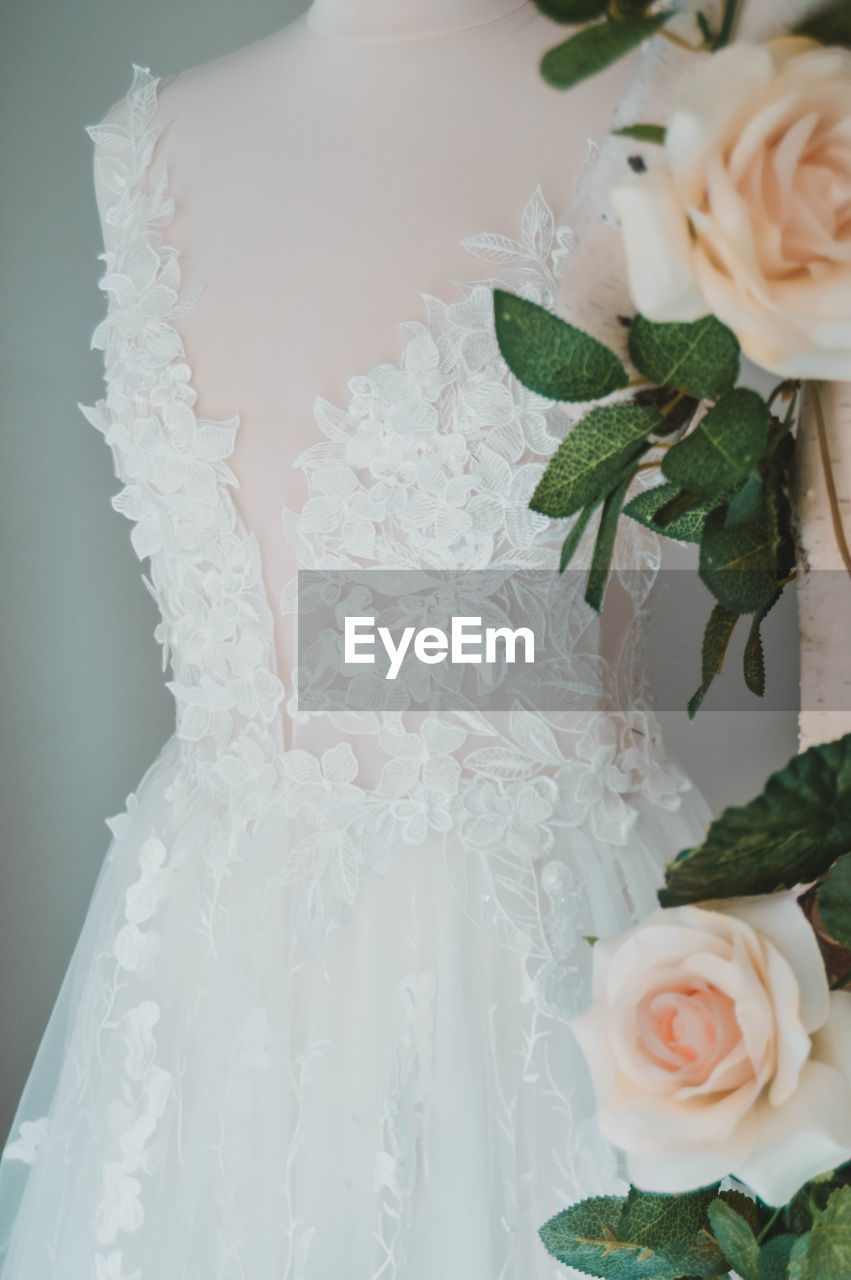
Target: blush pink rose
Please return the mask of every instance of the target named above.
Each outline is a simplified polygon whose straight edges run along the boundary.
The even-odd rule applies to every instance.
[[[632,299],[640,312],[653,321],[692,321],[712,312],[736,333],[746,355],[761,367],[786,377],[851,379],[851,51],[791,37],[763,46],[736,44],[704,59],[687,78],[675,100],[663,151],[647,155],[648,171],[616,189],[612,199],[623,229]]]
[[[719,903],[658,910],[647,921],[612,940],[594,944],[593,1005],[570,1023],[591,1069],[597,1096],[599,1125],[605,1137],[626,1152],[630,1179],[640,1189],[672,1193],[692,1190],[732,1174],[770,1205],[786,1204],[803,1183],[851,1159],[851,993],[830,992],[815,935],[791,892]]]

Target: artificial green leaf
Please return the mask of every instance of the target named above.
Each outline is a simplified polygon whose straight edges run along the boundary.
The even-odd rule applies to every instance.
[[[566,41],[549,50],[543,57],[540,66],[541,73],[547,82],[557,88],[566,89],[603,70],[659,31],[673,15],[673,10],[649,16],[604,22],[587,27]]]
[[[719,1198],[743,1218],[755,1235],[759,1234],[760,1223],[759,1218],[759,1210],[757,1202],[742,1192],[732,1189],[728,1189],[719,1192]]]
[[[647,123],[637,123],[633,125],[613,130],[613,135],[627,138],[656,145],[664,145],[666,137],[666,130],[665,126]]]
[[[739,374],[740,346],[733,332],[711,315],[691,323],[655,323],[638,314],[634,319],[629,330],[629,354],[637,369],[652,381],[661,385],[684,388],[700,399],[715,399],[734,387]]]
[[[598,502],[621,481],[624,472],[644,449],[646,440],[661,418],[655,411],[630,405],[618,404],[594,409],[579,422],[562,441],[549,463],[534,492],[530,504],[531,509],[553,518],[564,518],[572,515],[590,503]]]
[[[851,733],[833,742],[819,744],[792,758],[785,768],[770,777],[762,794],[742,807],[728,808],[710,826],[704,844],[682,852],[666,869],[666,887],[659,892],[662,906],[673,906],[710,899],[768,893],[810,882],[827,872],[835,860],[851,850]]]
[[[744,652],[743,665],[745,682],[748,689],[757,696],[762,697],[765,691],[765,668],[764,653],[760,629],[762,618],[761,614],[757,614],[754,618]]]
[[[559,567],[559,573],[563,572],[575,553],[583,534],[598,503],[590,503],[581,510],[564,540],[561,551]]]
[[[780,441],[780,447],[769,460],[763,491],[765,516],[771,540],[772,554],[775,561],[778,580],[784,580],[795,574],[796,552],[792,521],[792,510],[786,491],[789,482],[795,446],[794,439],[788,434]]]
[[[834,0],[830,3],[813,15],[804,20],[796,29],[795,34],[808,36],[820,41],[824,44],[851,47],[851,6],[847,0]]]
[[[712,43],[712,52],[717,51],[727,45],[733,35],[739,0],[724,0],[721,22],[718,33]]]
[[[560,23],[576,24],[605,16],[608,5],[608,0],[535,0],[537,8],[548,17]]]
[[[713,609],[704,632],[702,644],[702,660],[701,685],[689,701],[688,708],[689,718],[694,718],[715,677],[720,674],[731,636],[741,614],[726,609],[720,605],[716,605]]]
[[[758,1280],[787,1280],[789,1259],[791,1251],[798,1237],[792,1234],[787,1233],[774,1237],[762,1246],[759,1253],[758,1274]]]
[[[765,519],[749,524],[726,527],[726,507],[718,507],[707,515],[700,547],[699,570],[701,578],[720,604],[732,611],[743,614],[758,613],[777,595],[778,574],[772,531]]]
[[[755,392],[743,387],[727,392],[705,415],[695,429],[668,450],[661,465],[664,477],[684,489],[705,495],[718,495],[738,488],[758,461],[766,444],[770,422],[770,412],[765,401]]]
[[[699,1216],[687,1204],[691,1196],[655,1197],[658,1204],[648,1209],[645,1194],[632,1189],[628,1202],[616,1197],[600,1197],[586,1200],[559,1213],[542,1227],[539,1234],[549,1253],[562,1263],[586,1274],[608,1280],[677,1280],[686,1275],[706,1280],[720,1274],[721,1255],[714,1243],[699,1226],[687,1240],[678,1230],[678,1224],[684,1233]]]
[[[623,364],[613,352],[601,342],[535,303],[497,288],[494,292],[494,311],[496,335],[505,362],[521,383],[538,394],[554,400],[579,402],[599,399],[627,385],[629,378]]]
[[[692,1193],[659,1194],[642,1191],[634,1187],[630,1188],[619,1226],[620,1237],[640,1242],[670,1263],[678,1274],[714,1279],[723,1268],[721,1254],[708,1231],[707,1209],[717,1197],[717,1184]]]
[[[825,881],[818,891],[818,904],[822,920],[828,933],[840,946],[851,949],[851,858],[847,855],[840,858],[831,869]]]
[[[791,1250],[788,1272],[790,1280],[847,1280],[851,1273],[851,1187],[845,1186],[833,1192],[824,1211],[816,1210],[812,1229],[809,1234],[798,1239]]]
[[[586,587],[585,598],[586,603],[597,612],[601,611],[603,598],[617,532],[617,528],[625,496],[630,483],[634,476],[634,470],[631,469],[612,492],[606,498],[604,502]]]
[[[797,1236],[803,1235],[812,1228],[814,1211],[824,1209],[830,1196],[837,1187],[851,1184],[851,1163],[847,1163],[827,1175],[810,1181],[799,1190],[784,1210],[785,1225],[790,1232]]]
[[[748,1223],[729,1204],[717,1198],[708,1208],[708,1215],[714,1235],[722,1250],[728,1265],[736,1270],[743,1280],[759,1280],[758,1271],[759,1248],[755,1237]]]
[[[738,525],[750,523],[759,518],[764,500],[763,487],[763,481],[759,471],[753,470],[745,482],[729,500],[725,523],[728,528]]]
[[[709,499],[701,499],[696,496],[685,511],[668,521],[662,526],[656,523],[656,515],[675,498],[680,497],[680,490],[673,484],[666,482],[643,491],[630,500],[623,513],[649,528],[668,537],[685,542],[700,542],[706,516],[716,503]]]

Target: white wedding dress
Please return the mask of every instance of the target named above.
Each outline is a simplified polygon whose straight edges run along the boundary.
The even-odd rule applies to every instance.
[[[586,1001],[591,936],[615,933],[652,909],[664,862],[705,832],[706,805],[664,752],[644,684],[641,640],[660,546],[636,524],[623,532],[617,551],[627,608],[612,662],[596,650],[597,622],[577,584],[564,624],[585,709],[550,713],[520,701],[503,713],[453,708],[418,717],[359,709],[306,715],[295,704],[292,672],[276,670],[275,639],[293,599],[268,600],[251,511],[237,510],[229,461],[238,423],[197,420],[192,375],[172,320],[185,310],[177,255],[167,241],[172,205],[156,155],[157,80],[137,67],[122,120],[92,128],[111,204],[105,221],[107,314],[92,342],[105,351],[107,397],[84,413],[105,436],[124,487],[113,503],[134,522],[132,538],[163,616],[158,632],[171,664],[177,729],[110,827],[114,836],[0,1164],[1,1280],[533,1280],[566,1275],[542,1248],[536,1229],[571,1199],[623,1187],[614,1155],[595,1132],[590,1080],[565,1021]],[[296,569],[382,566],[426,569],[546,568],[554,571],[566,526],[529,512],[530,493],[572,416],[518,384],[502,362],[491,325],[495,282],[553,307],[573,242],[568,220],[556,220],[539,192],[532,193],[515,241],[484,234],[470,241],[472,284],[452,300],[427,299],[427,321],[403,325],[401,359],[352,379],[348,406],[317,401],[315,443],[298,457],[310,494],[301,511],[285,511],[282,549]]]

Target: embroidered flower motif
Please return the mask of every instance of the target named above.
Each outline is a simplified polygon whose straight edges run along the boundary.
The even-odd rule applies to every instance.
[[[18,1138],[8,1143],[3,1152],[3,1160],[18,1161],[30,1165],[35,1164],[39,1149],[47,1132],[50,1118],[45,1116],[35,1121],[23,1121],[20,1125]]]

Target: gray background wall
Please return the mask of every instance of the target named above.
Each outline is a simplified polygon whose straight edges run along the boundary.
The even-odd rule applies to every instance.
[[[172,728],[173,717],[152,635],[157,619],[129,542],[127,522],[108,506],[116,487],[108,449],[75,407],[102,394],[102,356],[87,345],[105,304],[97,285],[101,244],[92,186],[91,145],[82,126],[97,121],[128,88],[133,60],[164,76],[245,45],[282,26],[307,6],[299,0],[4,0],[0,17],[0,280],[0,575],[0,1138],[2,1142],[84,916],[109,835],[103,819],[117,812]],[[782,710],[751,715],[710,710],[689,726],[681,713],[665,713],[670,744],[703,787],[714,806],[746,798],[796,749],[794,713]],[[666,625],[682,631],[682,662],[694,670],[705,608],[683,609],[668,589]],[[771,647],[784,664],[781,704],[794,686],[794,610],[772,622]]]

